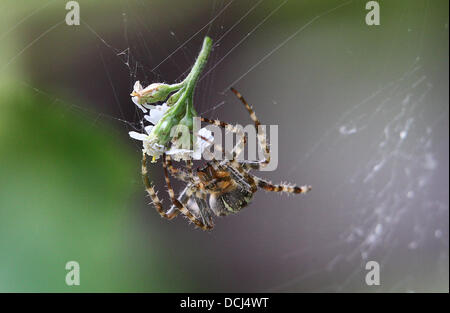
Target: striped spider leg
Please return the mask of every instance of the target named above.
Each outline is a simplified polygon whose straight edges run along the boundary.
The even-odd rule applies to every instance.
[[[264,153],[265,160],[259,161],[249,161],[239,162],[239,165],[243,167],[247,172],[252,169],[256,170],[260,170],[269,164],[270,160],[270,150],[267,144],[266,139],[265,133],[262,127],[260,122],[252,108],[245,99],[238,91],[231,87],[231,90],[238,98],[244,105],[249,113],[252,120],[254,122],[257,133],[259,143]],[[277,192],[296,193],[305,193],[310,190],[311,190],[311,186],[294,186],[281,184],[275,185],[265,180],[252,175],[253,179],[258,186],[259,187],[264,189],[267,191]]]
[[[164,173],[169,194],[173,204],[177,207],[178,211],[165,212],[161,202],[149,180],[147,170],[146,155],[144,151],[142,159],[142,175],[143,181],[147,191],[151,198],[154,205],[160,216],[169,220],[174,218],[180,212],[188,218],[193,223],[200,228],[204,230],[211,230],[213,226],[207,225],[195,217],[185,206],[185,204],[181,203],[177,198],[176,200],[168,175],[166,157],[163,153],[163,163]],[[187,195],[190,196],[190,194]]]
[[[238,98],[242,102],[244,106],[247,110],[251,118],[254,123],[257,134],[258,141],[263,151],[264,155],[264,160],[260,161],[256,161],[242,162],[241,164],[244,168],[249,169],[254,169],[259,170],[267,166],[270,162],[270,150],[266,140],[266,135],[263,128],[252,107],[248,103],[242,95],[234,88],[229,88]]]
[[[183,181],[185,180],[181,177],[178,177],[178,172],[179,170],[177,168],[173,167],[170,156],[166,156],[167,158],[167,166],[171,175]],[[181,173],[181,176],[188,176],[188,175],[192,177],[194,176],[193,167],[193,163],[191,159],[187,159],[189,160],[185,160],[185,168],[187,169],[188,173],[188,174],[184,172]],[[173,214],[178,215],[180,211],[179,211],[175,205],[172,205],[167,214]]]
[[[173,204],[167,214],[174,214],[181,211],[185,216],[203,230],[211,230],[214,226],[211,214],[206,203],[208,193],[206,191],[207,186],[203,186],[199,179],[194,173],[191,177],[191,173],[180,171],[172,166],[170,156],[163,155],[163,166],[165,170],[165,179],[169,195]],[[169,174],[166,168],[171,168],[176,171],[171,173],[174,177],[187,183],[187,184],[177,200],[176,198],[170,182]],[[191,216],[185,213],[181,210],[188,210]]]
[[[208,221],[202,216],[202,220],[198,219],[194,214],[192,209],[193,204],[190,204],[189,201],[192,195],[196,192],[198,181],[195,177],[189,175],[189,173],[184,173],[179,171],[176,177],[186,182],[192,186],[184,192],[186,192],[186,197],[181,197],[181,201],[176,198],[170,180],[168,170],[168,164],[167,155],[163,154],[163,164],[165,180],[168,190],[169,195],[172,202],[182,214],[186,216],[190,221],[203,230],[211,230],[213,227],[212,220]],[[201,199],[203,198],[202,195],[196,195]],[[199,201],[196,201],[197,206],[198,205]],[[192,208],[188,209],[187,206]]]
[[[162,203],[159,199],[156,192],[153,187],[148,176],[147,165],[147,156],[145,152],[143,150],[142,161],[141,174],[143,182],[147,192],[151,198],[154,206],[161,217],[168,219],[173,219],[178,213],[173,212],[169,214],[169,213],[165,212],[163,208]]]

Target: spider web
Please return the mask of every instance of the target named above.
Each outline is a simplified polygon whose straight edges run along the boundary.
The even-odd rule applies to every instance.
[[[340,204],[330,208],[343,212],[348,226],[328,248],[337,253],[323,265],[323,271],[331,273],[337,268],[361,262],[361,266],[354,270],[340,282],[324,290],[348,291],[351,284],[360,280],[366,261],[377,260],[382,268],[390,268],[392,259],[403,254],[412,256],[422,253],[437,243],[443,247],[435,256],[436,266],[441,270],[445,269],[447,256],[444,252],[448,243],[446,236],[448,229],[448,203],[435,191],[442,187],[436,182],[437,170],[445,160],[437,160],[441,157],[436,154],[436,129],[443,126],[448,120],[446,108],[430,121],[427,98],[434,87],[422,73],[418,58],[412,68],[398,79],[387,84],[343,114],[335,125],[323,134],[297,164],[290,168],[289,172],[295,171],[310,158],[315,158],[315,163],[329,162],[329,158],[321,157],[330,153],[349,158],[348,151],[355,149],[355,141],[363,140],[369,136],[373,139],[366,146],[369,155],[353,164],[347,173],[340,176],[342,180],[336,188],[330,190],[330,200]],[[407,268],[404,279],[395,282],[385,277],[390,286],[384,291],[414,291],[415,275],[423,264],[410,263],[401,266]],[[298,285],[324,272],[317,272],[304,274],[274,288],[276,290]],[[341,199],[341,194],[352,194],[352,204]],[[291,253],[288,257],[301,255],[304,251]]]
[[[359,92],[329,111],[308,102],[302,105],[319,126],[308,132],[308,120],[300,118],[305,126],[295,124],[295,132],[305,132],[309,137],[300,145],[280,139],[280,171],[270,174],[271,178],[306,183],[309,177],[313,186],[312,196],[299,199],[278,197],[265,203],[255,199],[255,206],[265,209],[255,218],[255,212],[242,212],[242,217],[218,220],[221,229],[206,238],[187,233],[183,226],[178,233],[207,247],[205,252],[222,256],[246,272],[249,281],[238,286],[231,280],[210,282],[196,254],[184,256],[202,282],[211,283],[213,291],[372,291],[364,283],[365,263],[370,260],[379,261],[382,271],[382,291],[448,290],[448,192],[448,114],[448,89],[437,84],[422,60],[426,25],[434,25],[428,16],[428,2],[424,1],[420,23],[402,20],[406,29],[418,24],[416,55],[403,70]],[[256,1],[247,3],[215,0],[202,7],[202,16],[209,16],[189,28],[177,26],[183,18],[179,11],[166,9],[168,22],[160,21],[161,26],[156,33],[146,25],[145,12],[152,9],[151,4],[136,1],[125,4],[120,18],[123,34],[120,44],[96,29],[91,20],[83,20],[82,24],[98,43],[97,52],[104,71],[104,79],[110,87],[109,101],[116,104],[116,111],[105,111],[70,105],[70,109],[85,111],[94,128],[104,117],[117,124],[117,133],[143,129],[141,113],[119,92],[118,85],[131,90],[134,81],[141,80],[143,85],[158,81],[180,81],[190,70],[204,35],[209,34],[214,40],[214,48],[196,93],[196,105],[199,113],[230,121],[244,122],[243,114],[233,112],[226,89],[237,85],[261,106],[267,105],[267,96],[256,96],[265,90],[275,105],[283,103],[283,113],[272,108],[257,110],[263,122],[275,124],[280,121],[294,125],[294,120],[276,116],[298,111],[286,103],[295,103],[296,97],[284,97],[285,90],[275,90],[278,82],[266,83],[257,91],[258,75],[278,77],[273,62],[279,62],[280,54],[295,63],[297,56],[288,52],[312,37],[324,29],[332,16],[342,24],[341,9],[363,7],[359,1],[339,1],[317,7],[313,14],[300,14],[289,31],[279,31],[280,15],[285,14],[293,4],[289,1]],[[301,210],[295,213],[280,210],[294,220],[307,219],[305,223],[283,222],[279,214],[271,213],[278,204],[283,207]],[[256,230],[260,237],[248,235],[248,228],[268,219],[274,220],[274,227]],[[276,244],[286,238],[287,244],[263,255],[263,242]],[[364,48],[341,47],[338,52],[359,54],[358,61],[362,63]],[[45,94],[59,103],[66,103],[56,95],[24,82],[25,86]],[[112,71],[114,67],[126,68],[127,77],[116,77]],[[230,239],[244,255],[231,257]],[[226,262],[219,262],[213,270],[231,272]],[[282,226],[292,230],[285,238],[278,233]],[[246,265],[262,255],[266,258],[258,264]],[[301,72],[290,76],[289,80],[304,79]],[[268,265],[273,273],[260,279]],[[236,226],[236,234],[231,235],[225,230]],[[223,254],[216,246],[221,243],[227,253]],[[384,71],[390,65],[387,56]],[[245,254],[247,246],[255,247]],[[320,226],[315,229],[307,223]],[[353,93],[351,87],[344,92]],[[298,207],[308,207],[308,212]],[[311,101],[324,100],[318,97]]]

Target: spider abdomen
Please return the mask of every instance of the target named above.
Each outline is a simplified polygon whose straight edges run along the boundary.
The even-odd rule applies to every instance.
[[[231,191],[225,193],[215,194],[211,194],[209,201],[211,208],[217,216],[222,216],[238,212],[248,205],[251,201],[253,194],[250,189],[244,188],[238,185]]]

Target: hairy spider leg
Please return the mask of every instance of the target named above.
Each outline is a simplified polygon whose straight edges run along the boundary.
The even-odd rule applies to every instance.
[[[147,166],[147,161],[146,154],[143,150],[142,160],[142,164],[141,173],[144,185],[148,194],[149,194],[155,207],[155,208],[160,215],[162,217],[170,220],[174,218],[178,213],[173,212],[169,214],[165,212],[163,208],[162,203],[156,193],[153,186],[152,186],[148,177]]]
[[[255,176],[254,175],[254,179],[258,186],[259,187],[267,191],[274,192],[281,192],[298,194],[305,193],[311,190],[311,186],[300,186],[281,184],[272,184],[272,183],[268,181]]]
[[[174,211],[169,214],[164,211],[162,204],[153,187],[150,182],[148,176],[146,155],[143,151],[142,164],[142,175],[143,181],[147,191],[150,196],[155,207],[160,216],[169,220],[174,218],[178,213],[177,211]],[[169,190],[169,194],[173,203],[177,206],[178,210],[197,226],[204,230],[208,230],[212,229],[212,227],[205,225],[200,221],[194,217],[192,213],[184,207],[184,205],[177,200],[174,196],[173,190],[171,187],[170,180],[168,180],[168,174],[167,169],[164,161],[163,163],[164,171],[166,180]]]
[[[167,163],[166,154],[163,154],[163,166],[165,179],[168,190],[169,195],[172,202],[182,214],[186,216],[193,223],[200,228],[204,230],[210,230],[214,227],[211,225],[207,225],[195,217],[186,207],[187,202],[192,194],[192,190],[190,189],[186,190],[187,197],[184,203],[180,202],[176,197],[171,184],[167,167]]]
[[[248,112],[253,122],[254,122],[257,133],[258,140],[264,154],[264,160],[256,162],[241,162],[244,167],[248,169],[250,168],[258,170],[267,166],[270,162],[270,150],[266,140],[266,135],[263,128],[252,107],[238,91],[234,88],[230,88],[231,90],[238,98],[244,105]]]

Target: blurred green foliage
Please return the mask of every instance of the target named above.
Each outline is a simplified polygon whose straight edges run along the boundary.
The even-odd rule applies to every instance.
[[[123,149],[124,144],[114,139],[106,129],[93,128],[89,122],[58,104],[50,104],[47,97],[22,91],[11,92],[6,98],[3,115],[9,117],[3,120],[0,137],[0,291],[147,291],[168,289],[161,274],[166,266],[156,257],[129,247],[129,243],[145,241],[138,232],[130,234],[130,220],[133,210],[129,207],[131,191],[139,185],[134,183],[138,177],[136,156]],[[81,269],[81,286],[69,287],[65,284],[65,263],[71,260],[79,262]],[[149,273],[145,280],[139,277],[144,273]]]
[[[52,59],[45,54],[46,48],[38,39],[48,27],[63,19],[66,12],[65,2],[49,1],[19,1],[3,1],[0,8],[9,12],[1,19],[0,74],[0,210],[0,292],[43,292],[50,291],[69,292],[92,291],[179,291],[189,284],[185,277],[168,262],[158,243],[157,230],[138,224],[144,194],[139,176],[140,158],[125,140],[126,134],[118,139],[115,131],[105,123],[101,125],[71,109],[75,98],[68,96],[64,104],[24,83],[30,80],[26,60],[30,50],[36,47],[35,53],[43,53],[42,61]],[[119,5],[121,1],[109,1],[107,6],[97,2],[81,1],[85,16],[102,14],[107,16],[109,11]],[[70,287],[65,284],[65,263],[72,260],[79,262],[81,270],[81,286]],[[98,18],[104,21],[103,29],[114,31],[123,27],[106,19]],[[35,33],[29,25],[34,23],[45,25]],[[71,62],[71,58],[60,57],[67,62]],[[80,107],[90,107],[85,103]],[[52,36],[53,31],[44,37]]]

